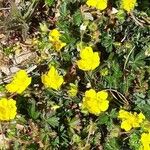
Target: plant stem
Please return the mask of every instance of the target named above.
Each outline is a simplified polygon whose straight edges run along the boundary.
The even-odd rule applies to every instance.
[[[32,4],[30,5],[28,10],[23,17],[24,19],[24,20],[28,21],[33,13],[34,13],[34,11],[40,0],[33,0]]]
[[[133,51],[135,47],[136,46],[134,46],[129,53],[125,61],[124,66],[124,71],[125,69],[130,56]]]

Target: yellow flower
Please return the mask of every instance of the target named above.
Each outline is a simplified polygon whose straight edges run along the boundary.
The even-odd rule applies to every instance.
[[[6,85],[6,89],[10,92],[13,93],[17,92],[15,93],[21,94],[28,86],[31,82],[31,77],[28,77],[27,72],[25,70],[21,70],[17,72],[12,81],[12,82]]]
[[[119,113],[118,118],[122,120],[121,127],[123,129],[126,131],[128,131],[132,129],[133,128],[140,127],[140,125],[143,121],[145,118],[145,116],[141,113],[137,114],[135,111],[133,114],[130,112],[128,112],[124,110],[120,110]]]
[[[100,58],[98,54],[98,52],[93,52],[93,49],[90,47],[86,47],[80,51],[80,55],[81,59],[77,61],[77,64],[80,69],[86,71],[94,70],[95,68],[99,66],[100,62]]]
[[[77,94],[78,90],[77,85],[71,83],[70,85],[70,89],[69,89],[68,93],[70,97],[75,97]]]
[[[106,91],[100,91],[96,93],[97,92],[93,89],[91,89],[85,92],[85,97],[83,98],[83,102],[82,107],[86,109],[91,113],[97,115],[98,115],[102,112],[106,111],[108,109],[109,105],[109,101],[107,100],[108,94]]]
[[[58,53],[65,45],[66,47],[66,43],[62,42],[59,38],[61,37],[61,33],[56,29],[52,29],[54,30],[50,31],[49,35],[49,39],[52,44],[52,45],[55,51],[56,50]]]
[[[51,41],[54,49],[58,52],[65,46],[66,46],[66,43],[62,42],[61,40],[57,39],[58,40],[53,40]]]
[[[121,5],[122,8],[128,12],[132,11],[134,8],[136,4],[136,0],[122,0]]]
[[[52,66],[48,72],[47,74],[42,75],[41,80],[42,78],[42,82],[45,86],[46,87],[52,88],[56,90],[59,90],[64,81],[63,78],[64,77],[59,75],[57,70]]]
[[[104,10],[107,6],[107,0],[89,0],[85,3],[89,6],[91,6],[96,8],[100,10]]]
[[[49,35],[49,39],[51,42],[51,39],[59,39],[61,37],[61,33],[56,29],[54,29],[50,31]]]
[[[150,150],[150,132],[148,133],[142,133],[141,137],[141,141],[142,145],[141,150]]]
[[[8,121],[15,118],[16,114],[17,114],[16,111],[17,110],[16,105],[16,101],[12,99],[7,100],[6,98],[2,98],[1,100],[0,98],[0,120],[3,121]]]

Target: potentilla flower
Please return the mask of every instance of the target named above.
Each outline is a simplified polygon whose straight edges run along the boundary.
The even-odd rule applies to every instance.
[[[0,121],[8,121],[14,119],[17,113],[16,110],[17,112],[16,101],[12,99],[1,98],[3,99],[0,99]]]
[[[54,66],[52,66],[48,72],[49,73],[47,73],[43,75],[42,74],[41,80],[42,78],[42,83],[46,86],[44,87],[51,88],[57,90],[59,90],[64,81],[63,76],[59,75],[58,72]]]
[[[17,72],[14,76],[13,80],[11,81],[12,82],[6,85],[6,89],[11,93],[16,93],[20,94],[28,87],[31,82],[31,77],[28,77],[28,75],[26,71],[25,70],[21,70]]]
[[[107,6],[107,0],[89,0],[85,3],[89,6],[91,6],[97,8],[95,9],[104,10]]]
[[[77,61],[77,66],[78,64],[79,69],[86,71],[94,70],[95,68],[99,66],[100,62],[100,58],[98,52],[93,52],[93,49],[90,47],[86,47],[80,51],[80,55],[81,59]]]
[[[49,35],[49,39],[52,44],[52,45],[55,51],[56,50],[58,53],[65,45],[66,47],[66,43],[65,43],[60,40],[61,34],[57,29],[54,29],[50,31]]]
[[[58,39],[56,41],[55,39],[51,41],[54,49],[58,52],[65,46],[66,46],[66,43],[65,43]]]
[[[100,91],[96,93],[97,92],[93,89],[91,89],[87,91],[86,90],[85,95],[83,99],[82,109],[83,107],[83,109],[87,109],[90,113],[97,115],[98,115],[102,112],[106,111],[108,109],[109,105],[109,101],[107,100],[108,94],[106,91]]]
[[[121,3],[121,7],[128,12],[132,11],[134,8],[136,4],[136,0],[122,0]]]
[[[140,150],[150,150],[150,132],[148,133],[142,133],[141,137],[141,141],[142,145]]]
[[[59,39],[61,37],[61,33],[56,29],[54,29],[50,31],[49,35],[49,39],[50,41],[54,39]]]
[[[120,110],[119,113],[118,118],[122,120],[121,127],[123,129],[126,131],[128,131],[132,129],[132,128],[136,128],[141,126],[139,125],[144,121],[145,117],[142,113],[137,114],[135,111],[133,114],[130,112],[124,110]]]

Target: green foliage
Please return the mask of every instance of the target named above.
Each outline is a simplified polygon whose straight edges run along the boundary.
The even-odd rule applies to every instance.
[[[35,120],[38,119],[38,118],[40,114],[40,112],[36,111],[36,106],[34,101],[33,100],[28,110],[29,114],[30,117]]]
[[[3,33],[0,37],[1,42],[0,61],[0,76],[2,83],[0,86],[0,96],[15,99],[17,104],[17,115],[15,119],[9,122],[1,122],[1,133],[6,139],[5,144],[11,149],[24,149],[35,150],[39,149],[50,150],[68,149],[77,150],[104,149],[105,150],[117,150],[128,149],[138,150],[141,145],[140,139],[142,133],[148,130],[150,122],[150,36],[149,32],[150,22],[149,0],[141,0],[137,1],[137,5],[133,11],[128,13],[120,7],[121,0],[109,1],[108,6],[105,10],[101,11],[87,5],[85,0],[46,0],[42,1],[38,0],[22,0],[17,3],[13,1],[9,3],[11,8],[8,12],[9,16],[5,18],[2,10],[2,23],[0,23]],[[103,90],[108,91],[109,108],[97,116],[90,113],[82,105],[84,99],[85,93],[88,89],[93,89],[97,92]],[[13,71],[13,67],[27,70],[28,75],[32,77],[32,82],[28,88],[20,95],[6,91],[5,86],[11,79],[11,72],[5,80],[7,69]],[[92,71],[84,71],[78,68],[77,62],[80,58],[80,50],[87,46],[91,46],[94,52],[97,52],[100,57],[100,65]],[[118,117],[118,113],[121,108],[131,112],[143,113],[146,118],[140,127],[127,131],[121,128],[121,121]],[[47,72],[51,66],[55,66],[59,74],[63,76],[64,82],[58,91],[50,88],[46,88],[41,81],[41,76]],[[61,34],[60,40],[67,44],[59,52],[55,51],[54,44],[58,45],[57,40],[55,44],[50,39],[50,31],[56,28]],[[25,52],[33,53],[36,56],[26,61],[26,58],[22,63],[16,64],[14,60],[18,55],[20,59],[24,58],[22,54]],[[20,31],[24,41],[14,41],[9,35]],[[77,87],[77,96],[69,96],[70,84],[75,84]],[[5,41],[1,38],[3,34],[6,35],[11,39]],[[5,64],[5,60],[3,54],[9,58],[9,64]],[[17,44],[21,49],[15,50]]]
[[[140,139],[139,135],[136,133],[134,133],[130,135],[129,144],[131,149],[135,150],[139,149],[140,145],[139,139]]]
[[[74,15],[73,16],[74,25],[78,25],[77,26],[81,25],[83,18],[82,20],[82,15],[80,11],[76,11]]]
[[[50,118],[46,120],[50,126],[54,127],[58,127],[59,123],[59,119],[57,117],[53,116],[54,117],[50,117]]]
[[[117,150],[120,150],[120,147],[118,143],[116,138],[110,138],[112,139],[108,139],[105,144],[104,149],[107,150],[115,150],[113,149]]]
[[[138,93],[135,93],[134,96],[136,108],[134,109],[142,111],[149,120],[150,118],[150,111],[149,106],[150,108],[149,98],[145,98],[147,97],[141,93],[142,94]]]
[[[108,33],[103,33],[101,41],[102,46],[104,46],[106,50],[106,52],[111,52],[113,49],[113,43],[114,41],[112,35]]]
[[[46,5],[51,6],[53,5],[54,1],[55,0],[45,0]]]

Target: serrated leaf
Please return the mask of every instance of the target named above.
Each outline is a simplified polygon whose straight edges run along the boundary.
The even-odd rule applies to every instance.
[[[30,116],[35,120],[39,117],[40,113],[41,112],[36,111],[36,108],[34,100],[28,110]]]
[[[75,25],[79,26],[82,22],[82,15],[80,11],[77,11],[73,16],[73,20],[75,24]]]
[[[108,139],[105,144],[104,147],[105,150],[120,150],[120,147],[119,146],[116,138],[110,138],[112,139]]]
[[[52,117],[50,117],[47,121],[50,126],[54,127],[58,127],[59,123],[59,118],[58,118],[54,116]]]
[[[100,115],[98,122],[100,124],[107,124],[109,120],[109,116],[105,114],[101,114],[103,115]]]
[[[130,136],[129,143],[131,149],[132,147],[132,150],[136,150],[139,149],[140,145],[139,140],[140,142],[140,138],[139,135],[138,135],[135,133],[131,134]]]

